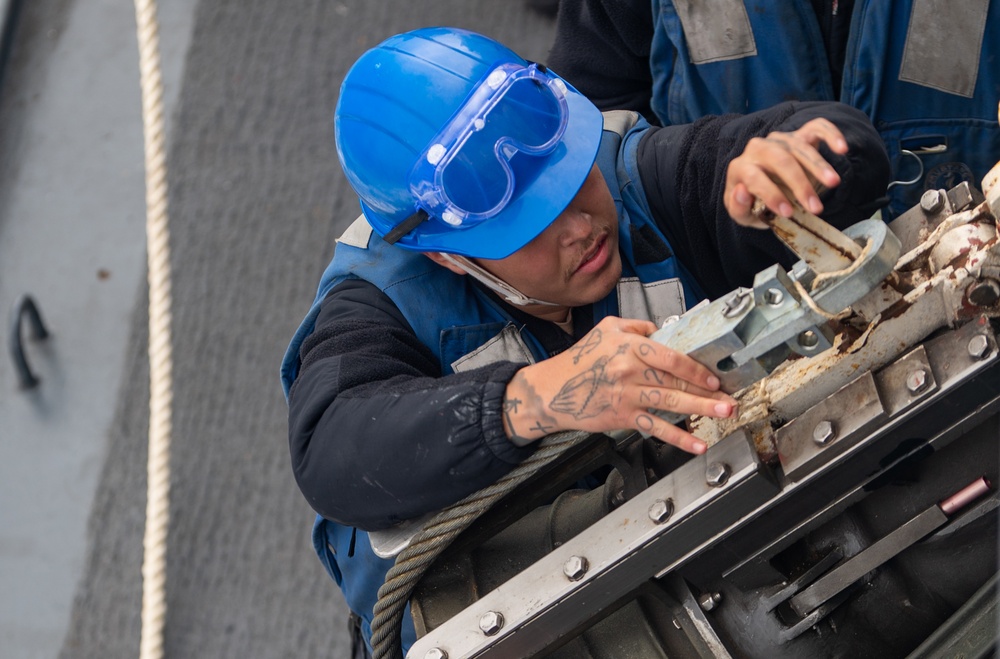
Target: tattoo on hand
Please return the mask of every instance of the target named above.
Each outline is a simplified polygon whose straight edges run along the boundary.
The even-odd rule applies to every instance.
[[[519,445],[525,445],[542,435],[549,434],[556,426],[555,420],[546,415],[541,419],[535,421],[535,425],[528,428],[529,437],[522,435],[518,428],[520,419],[516,418],[523,406],[526,412],[533,408],[540,410],[544,409],[541,398],[535,393],[534,389],[525,379],[522,375],[518,374],[512,382],[517,384],[525,394],[524,400],[516,397],[505,398],[502,404],[502,412],[512,441]]]
[[[650,434],[654,426],[654,420],[649,414],[639,414],[636,419],[636,425],[639,430]]]
[[[573,362],[575,366],[583,357],[596,349],[601,342],[603,337],[602,332],[599,328],[595,328],[590,332],[579,342],[569,350],[573,355]]]
[[[645,390],[640,392],[640,402],[651,407],[657,407],[662,399],[662,393],[658,390],[652,389],[650,390]]]
[[[505,399],[503,402],[503,413],[515,414],[518,412],[518,408],[522,403],[521,399],[515,398],[510,399]]]
[[[655,355],[657,352],[657,348],[653,345],[646,343],[642,343],[644,344],[640,344],[639,349],[640,355],[644,356]]]
[[[606,376],[606,367],[611,359],[626,352],[629,348],[629,344],[624,344],[619,347],[614,355],[601,357],[589,369],[566,382],[549,405],[550,409],[557,412],[571,415],[577,420],[596,417],[606,410],[618,404],[622,388],[619,380]]]
[[[663,383],[663,378],[660,371],[652,368],[649,368],[644,371],[643,376],[647,381],[651,380],[656,382],[657,384],[662,385]]]

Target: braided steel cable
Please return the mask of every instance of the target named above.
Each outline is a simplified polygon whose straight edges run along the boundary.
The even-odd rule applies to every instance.
[[[167,202],[167,185],[163,109],[163,93],[160,64],[158,27],[155,0],[135,0],[142,106],[146,184],[146,220],[149,305],[150,410],[148,444],[146,523],[143,544],[142,578],[143,582],[140,647],[140,659],[161,659],[164,653],[163,644],[166,603],[165,589],[170,473],[169,457],[172,422],[173,386],[172,381],[171,298],[170,259]]]
[[[569,447],[593,435],[582,431],[566,431],[545,437],[536,452],[497,482],[476,492],[432,518],[397,557],[394,565],[387,574],[385,582],[379,590],[372,623],[372,643],[374,659],[403,659],[401,633],[405,608],[417,584],[443,550],[463,531],[496,503],[551,462]]]

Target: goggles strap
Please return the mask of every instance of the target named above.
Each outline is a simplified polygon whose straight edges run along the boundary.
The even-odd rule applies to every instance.
[[[532,304],[550,306],[561,306],[561,305],[528,297],[521,293],[515,288],[476,264],[466,257],[442,252],[441,255],[444,259],[466,271],[471,276],[491,290],[495,292],[508,302],[516,306],[526,306]]]
[[[418,209],[417,211],[409,216],[397,225],[384,236],[383,240],[390,244],[394,244],[418,226],[429,218],[428,213],[422,209]]]

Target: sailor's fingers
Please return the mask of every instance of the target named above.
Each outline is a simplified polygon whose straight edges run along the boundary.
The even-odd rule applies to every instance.
[[[645,383],[671,387],[683,391],[715,392],[720,388],[719,379],[708,368],[689,356],[651,340],[636,342],[635,350],[646,367],[641,370],[641,377]]]
[[[666,443],[677,447],[687,452],[695,454],[703,454],[707,449],[707,444],[679,426],[672,424],[649,412],[641,412],[636,415],[635,428]]]
[[[772,132],[764,138],[754,138],[749,141],[743,153],[732,161],[728,167],[724,202],[731,216],[741,225],[763,228],[764,224],[750,212],[753,197],[757,197],[773,212],[786,217],[792,214],[792,199],[796,200],[806,209],[815,214],[821,213],[823,208],[817,190],[834,187],[841,182],[836,170],[820,155],[819,144],[825,143],[836,153],[846,153],[847,143],[839,129],[826,119],[814,119],[793,132]]]

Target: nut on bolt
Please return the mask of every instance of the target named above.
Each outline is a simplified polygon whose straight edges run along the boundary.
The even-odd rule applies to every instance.
[[[722,602],[722,594],[717,592],[712,593],[706,592],[699,597],[698,602],[701,608],[706,612],[714,609]]]
[[[715,487],[721,487],[727,482],[731,472],[729,465],[721,462],[714,462],[709,464],[706,470],[706,481],[708,485]]]
[[[738,289],[724,303],[723,315],[728,318],[732,318],[737,316],[744,312],[750,305],[752,298],[751,292],[745,289]]]
[[[426,652],[423,659],[448,659],[448,654],[443,650],[439,648],[432,648]]]
[[[500,631],[504,624],[504,618],[499,612],[489,611],[481,617],[479,624],[481,630],[486,636],[490,636],[494,635]]]
[[[563,570],[566,577],[573,581],[577,581],[583,578],[589,567],[587,559],[581,556],[571,556],[564,565]]]

